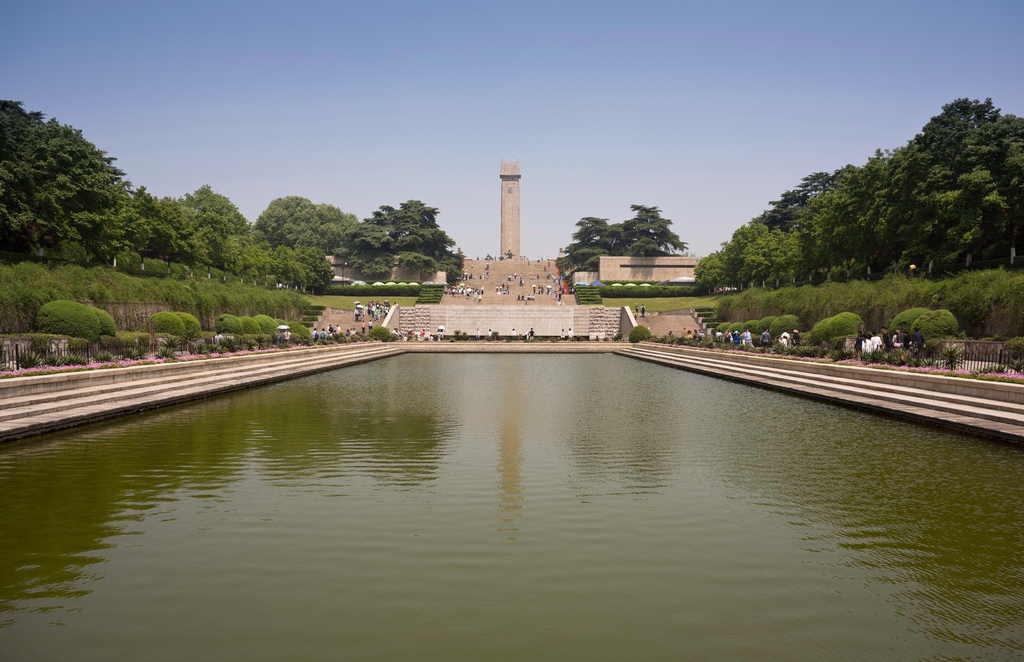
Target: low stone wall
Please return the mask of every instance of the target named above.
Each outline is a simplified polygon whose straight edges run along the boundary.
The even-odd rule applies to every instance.
[[[566,335],[570,328],[577,337],[612,338],[622,330],[622,309],[599,306],[578,307],[574,306],[496,306],[474,305],[470,306],[429,306],[395,307],[396,313],[389,316],[387,327],[405,333],[410,331],[436,333],[439,326],[444,325],[447,335],[459,330],[474,336],[478,332],[485,336],[489,330],[504,336],[511,335],[513,328],[518,335],[533,329],[535,336],[554,337]]]

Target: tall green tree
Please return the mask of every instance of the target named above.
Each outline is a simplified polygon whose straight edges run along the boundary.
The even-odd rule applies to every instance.
[[[119,208],[124,200],[124,173],[113,165],[114,159],[83,137],[81,131],[52,119],[45,121],[43,113],[24,111],[22,101],[0,101],[0,249],[18,252],[28,252],[40,249],[58,249],[67,242],[81,244],[92,254],[106,258],[110,253],[107,245],[97,240],[107,237],[109,242],[116,241],[116,236],[107,225],[116,221]]]
[[[349,231],[346,238],[343,254],[351,266],[372,277],[387,277],[395,264],[407,270],[419,270],[428,274],[437,271],[445,271],[452,282],[461,275],[463,256],[451,249],[456,244],[437,224],[438,210],[414,199],[400,204],[398,208],[385,205]]]
[[[663,218],[658,207],[630,205],[635,217],[620,223],[609,224],[607,219],[586,216],[576,223],[577,230],[572,236],[573,241],[564,249],[566,254],[557,261],[560,270],[566,273],[577,271],[598,271],[600,256],[613,255],[623,255],[643,257],[652,256],[663,256],[685,251],[687,246],[671,229],[672,220]]]
[[[194,215],[196,262],[208,267],[216,267],[225,272],[233,271],[243,246],[243,239],[249,235],[251,228],[248,222],[235,205],[225,196],[216,192],[208,185],[204,185],[192,193],[187,194],[180,199],[180,204]]]
[[[256,221],[254,229],[262,233],[272,247],[285,246],[294,249],[304,247],[316,248],[325,254],[333,254],[342,247],[347,233],[354,228],[358,221],[355,215],[346,213],[331,204],[314,204],[309,199],[297,196],[288,196],[273,200]]]

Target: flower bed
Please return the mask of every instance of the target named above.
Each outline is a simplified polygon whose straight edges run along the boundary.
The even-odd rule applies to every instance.
[[[147,365],[214,359],[232,356],[241,356],[283,351],[296,351],[297,348],[289,348],[273,347],[261,349],[205,354],[186,354],[177,356],[173,359],[163,358],[124,359],[105,362],[95,362],[84,365],[64,366],[41,366],[16,370],[0,371],[0,379],[19,377],[57,374]]]

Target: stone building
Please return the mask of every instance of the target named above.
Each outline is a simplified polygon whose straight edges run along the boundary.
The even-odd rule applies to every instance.
[[[500,173],[501,187],[501,223],[500,254],[506,257],[510,255],[514,258],[520,256],[520,166],[518,161],[508,162],[502,160]]]

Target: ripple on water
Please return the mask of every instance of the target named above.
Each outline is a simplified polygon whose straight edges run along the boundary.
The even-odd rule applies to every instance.
[[[431,659],[622,658],[809,659],[922,658],[1011,658],[1024,652],[1024,453],[1015,448],[612,356],[407,355],[49,436],[0,450],[0,651],[39,657],[149,657]]]

